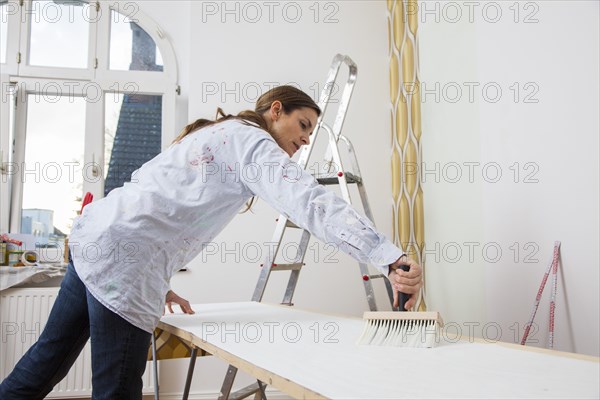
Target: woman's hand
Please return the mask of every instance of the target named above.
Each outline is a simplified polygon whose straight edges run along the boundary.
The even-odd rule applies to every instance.
[[[420,290],[422,286],[422,268],[414,260],[410,259],[405,255],[402,255],[398,260],[389,266],[390,271],[388,276],[394,289],[394,302],[393,307],[395,308],[399,306],[398,291],[411,295],[409,300],[404,305],[405,310],[410,310],[415,305]],[[403,271],[400,267],[402,265],[407,265],[411,268],[407,271]]]
[[[172,303],[178,304],[182,310],[186,314],[193,314],[195,313],[190,304],[188,300],[182,298],[175,293],[171,290],[168,290],[166,297],[166,304],[168,309],[170,313],[174,313],[172,307]]]

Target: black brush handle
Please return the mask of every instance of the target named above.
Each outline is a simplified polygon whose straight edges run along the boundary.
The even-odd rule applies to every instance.
[[[410,299],[411,295],[399,291],[398,294],[399,301],[399,305],[398,310],[401,311],[409,311],[404,308],[404,304]],[[404,270],[402,271],[409,271],[410,267],[409,265],[401,265],[397,268]]]

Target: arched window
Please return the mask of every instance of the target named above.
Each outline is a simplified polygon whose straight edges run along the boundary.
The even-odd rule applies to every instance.
[[[176,58],[167,36],[135,3],[75,0],[0,0],[0,80],[2,95],[0,122],[0,232],[31,233],[51,242],[69,234],[72,221],[79,211],[82,194],[90,191],[97,199],[128,181],[134,171],[168,145],[172,134],[162,135],[165,131],[174,132],[175,99],[179,90]]]

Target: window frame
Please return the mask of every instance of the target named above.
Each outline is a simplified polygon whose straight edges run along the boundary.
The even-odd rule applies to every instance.
[[[35,66],[28,65],[29,41],[31,29],[31,18],[26,11],[32,9],[32,0],[10,0],[6,3],[11,7],[18,7],[18,11],[8,15],[6,63],[1,63],[0,83],[2,90],[0,133],[0,190],[0,232],[20,233],[23,183],[16,179],[8,179],[9,142],[14,136],[9,130],[9,116],[11,104],[6,99],[11,83],[17,86],[17,99],[15,107],[15,118],[14,153],[12,161],[20,165],[24,160],[25,139],[24,135],[27,111],[27,95],[35,92],[36,88],[52,81],[54,87],[59,87],[68,95],[85,95],[82,89],[91,85],[101,91],[98,101],[86,101],[86,124],[84,142],[84,164],[93,163],[104,167],[105,94],[112,93],[162,95],[161,149],[165,149],[170,143],[176,130],[175,122],[176,98],[179,93],[177,58],[169,38],[156,22],[141,11],[136,3],[108,1],[91,1],[89,6],[93,9],[94,17],[90,18],[88,54],[88,69]],[[109,69],[111,11],[118,12],[137,24],[153,39],[162,57],[164,71],[122,71]],[[96,199],[104,197],[104,173],[97,182],[84,181],[82,193],[91,192]],[[21,63],[17,62],[20,53]],[[49,89],[48,94],[54,93]]]

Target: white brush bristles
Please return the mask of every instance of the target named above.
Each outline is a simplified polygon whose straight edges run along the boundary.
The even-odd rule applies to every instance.
[[[416,313],[394,313],[396,318],[392,319],[387,317],[377,318],[377,312],[368,313],[369,319],[365,313],[366,323],[362,334],[358,341],[359,345],[393,346],[400,347],[423,348],[431,348],[436,346],[440,338],[441,318],[432,318],[420,319],[414,318]],[[402,319],[408,314],[412,314],[410,318]]]

